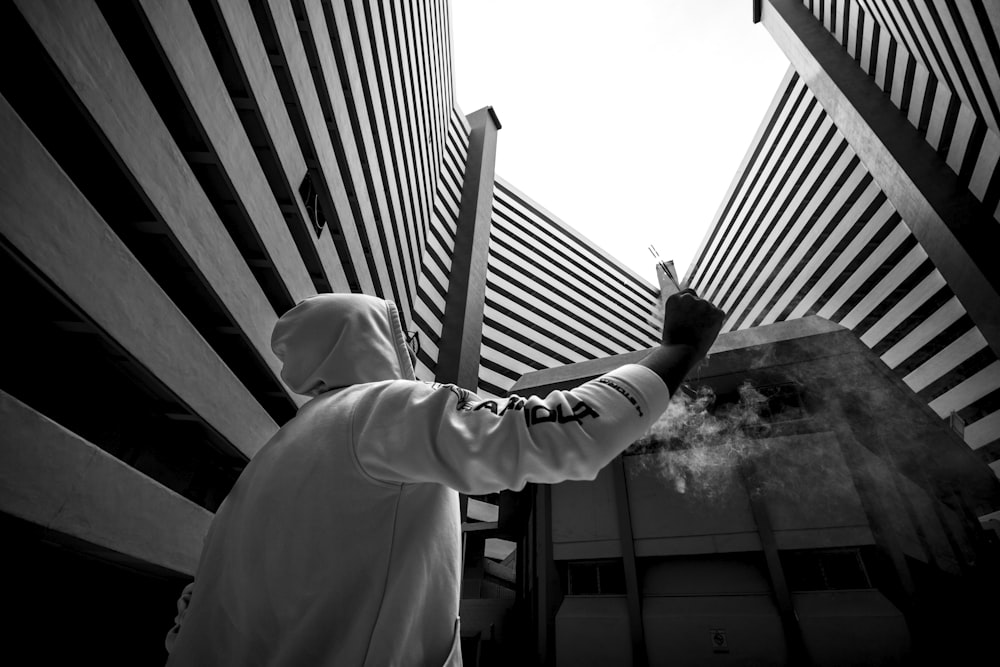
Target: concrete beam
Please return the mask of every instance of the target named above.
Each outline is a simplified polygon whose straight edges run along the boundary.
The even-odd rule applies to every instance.
[[[238,204],[244,209],[269,257],[273,263],[293,304],[315,293],[313,285],[248,139],[189,4],[159,0],[142,0],[140,4],[160,45],[208,138],[222,169],[239,199]]]
[[[266,56],[266,51],[247,0],[218,0],[219,19],[232,40],[232,47],[245,75],[252,99],[244,97],[238,107],[258,112],[267,134],[266,147],[278,158],[285,183],[294,200],[290,205],[303,220],[309,220],[296,191],[308,170],[289,117],[273,70]],[[334,292],[350,292],[349,281],[330,233],[317,237],[310,232],[309,241],[314,244],[318,258]]]
[[[453,383],[473,391],[477,390],[482,338],[482,327],[491,222],[497,133],[501,125],[492,107],[485,107],[469,115],[471,130],[462,197],[450,274],[437,368],[437,381]]]
[[[761,21],[865,165],[950,286],[995,353],[1000,354],[1000,267],[993,256],[1000,245],[1000,227],[981,203],[959,181],[958,176],[936,152],[821,23],[797,0],[767,0],[762,7]]]
[[[360,221],[355,221],[336,155],[313,80],[298,24],[290,3],[277,0],[267,0],[265,3],[273,21],[282,52],[282,63],[287,69],[304,123],[308,141],[316,157],[316,163],[311,165],[324,180],[331,197],[334,211],[341,224],[341,230],[350,253],[357,279],[364,294],[376,295],[373,279],[362,244],[359,228]]]
[[[233,445],[249,457],[278,429],[273,420],[107,225],[8,104],[0,96],[0,144],[6,148],[0,166],[0,234],[97,325]]]
[[[396,229],[403,252],[402,260],[410,277],[411,309],[404,319],[411,322],[417,301],[416,291],[420,276],[419,258],[422,252],[415,229],[417,225],[415,181],[400,173],[398,183],[393,183],[393,174],[388,172],[385,187],[391,208],[395,213],[395,226],[389,225],[390,217],[383,218],[384,224]],[[361,60],[357,65],[364,68],[372,107],[393,109],[397,104],[395,92],[390,84],[395,78],[389,74],[390,56],[383,41],[382,31],[376,30],[372,40],[366,31],[358,31]],[[375,113],[373,119],[374,127],[363,124],[367,144],[369,134],[374,131],[371,141],[375,144],[367,149],[370,156],[379,151],[387,163],[395,162],[402,171],[405,160],[402,150],[402,143],[408,136],[401,137],[400,128],[394,123],[388,122],[385,114]],[[365,25],[369,11],[373,25],[383,25],[378,3],[352,3],[356,25]],[[328,3],[337,17],[338,26],[348,27],[348,18],[339,13],[348,11],[344,3]],[[370,83],[379,81],[379,76],[386,85],[385,90]],[[364,98],[363,93],[354,92],[355,103]],[[353,49],[345,49],[345,58],[353,58]],[[345,45],[351,41],[340,39]]]
[[[781,562],[775,533],[765,498],[752,490],[761,486],[755,463],[745,460],[739,469],[747,495],[765,561],[772,593],[778,608],[790,660],[789,665],[806,665],[810,664],[793,598]]]
[[[845,328],[816,315],[803,318],[720,334],[710,350],[709,355],[710,362],[714,364],[724,360],[743,370],[747,366],[739,366],[743,361],[728,362],[730,358],[736,360],[740,354],[752,359],[757,347],[793,343],[785,349],[793,352],[796,348],[795,343],[809,338],[841,332],[847,340],[857,341],[856,337]],[[635,363],[650,353],[654,348],[632,352],[526,373],[511,388],[510,393],[533,395],[543,395],[551,390],[582,383],[629,363]],[[815,351],[810,351],[808,357],[792,354],[786,359],[786,363],[802,358],[815,358]],[[723,355],[727,352],[736,352],[736,355]]]
[[[344,2],[322,3],[318,0],[304,0],[303,4],[307,15],[321,72],[327,84],[328,101],[333,112],[333,121],[329,125],[331,133],[339,136],[349,175],[363,219],[358,222],[359,232],[366,235],[385,298],[396,301],[405,328],[411,318],[412,306],[409,295],[403,288],[403,273],[408,269],[400,264],[402,258],[396,252],[392,237],[393,228],[386,197],[390,186],[382,181],[360,74],[357,64]],[[356,141],[348,105],[353,103],[362,141]],[[340,70],[334,52],[334,43],[331,39],[338,41],[344,58],[345,71]],[[370,194],[365,173],[366,168],[374,186]],[[346,92],[341,83],[343,76],[351,89]],[[394,280],[398,288],[398,300],[392,288]],[[376,80],[372,78],[370,84],[374,90]],[[382,236],[386,237],[386,247],[382,245]],[[362,155],[366,156],[366,164],[362,164]],[[351,102],[345,95],[351,94]]]
[[[124,560],[140,566],[151,565],[187,575],[195,574],[203,542],[213,516],[210,512],[147,477],[0,390],[0,511],[42,527],[124,556]]]
[[[279,383],[280,363],[270,350],[269,338],[277,317],[245,261],[209,201],[96,5],[90,0],[51,2],[17,1],[17,6],[50,56],[147,199],[196,270],[238,325]],[[305,400],[285,388],[290,399],[300,406]]]

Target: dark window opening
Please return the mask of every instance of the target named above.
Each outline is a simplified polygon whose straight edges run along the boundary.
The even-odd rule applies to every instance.
[[[785,383],[759,387],[756,389],[764,396],[765,400],[761,407],[762,411],[761,416],[768,421],[773,423],[797,420],[808,417],[803,396],[804,387],[796,382]]]
[[[577,561],[562,562],[558,564],[561,581],[566,595],[624,595],[626,591],[623,562],[620,558],[609,560]]]
[[[707,400],[707,410],[713,414],[724,414],[738,405],[743,409],[753,410],[765,423],[772,424],[809,418],[804,385],[794,381],[768,384],[754,385],[747,381],[737,390],[715,394],[710,387],[681,387],[692,400]]]
[[[791,591],[815,591],[865,589],[873,588],[863,557],[858,549],[837,549],[835,550],[818,550],[785,552],[781,554],[781,560]]]

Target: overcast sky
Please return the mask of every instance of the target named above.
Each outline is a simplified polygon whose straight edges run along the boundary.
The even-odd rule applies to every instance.
[[[492,104],[503,126],[498,137],[496,173],[654,284],[655,272],[648,246],[653,244],[664,259],[674,259],[680,276],[684,276],[788,67],[788,61],[761,24],[752,24],[752,0],[451,0],[456,99],[464,114]]]

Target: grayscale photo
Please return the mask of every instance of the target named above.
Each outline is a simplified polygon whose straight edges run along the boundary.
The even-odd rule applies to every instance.
[[[995,667],[1000,658],[1000,382],[1000,1],[985,0],[0,0],[0,267],[7,304],[0,375],[0,561],[6,575],[6,664],[193,667]]]

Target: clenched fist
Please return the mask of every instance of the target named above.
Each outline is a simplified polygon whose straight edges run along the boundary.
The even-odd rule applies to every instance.
[[[706,300],[699,298],[693,289],[686,289],[669,297],[665,305],[661,346],[653,351],[638,363],[651,369],[662,378],[671,393],[676,390],[688,372],[704,358],[718,335],[726,314]]]
[[[662,344],[670,346],[680,345],[690,347],[699,361],[705,356],[718,335],[726,314],[709,302],[699,297],[693,289],[686,289],[669,297],[665,303]]]

